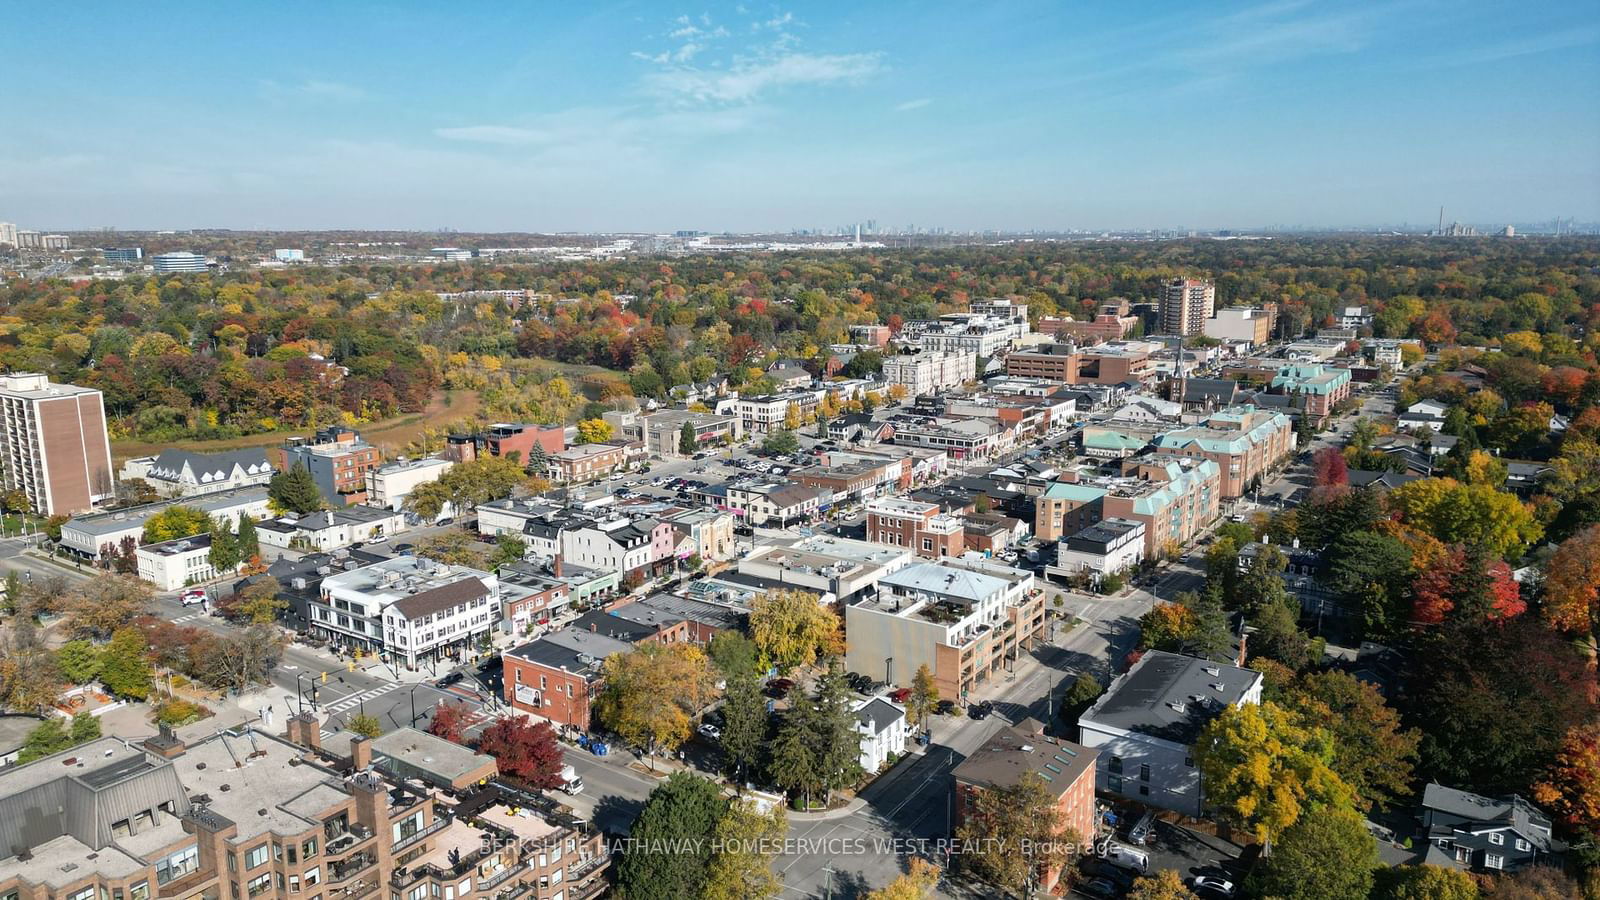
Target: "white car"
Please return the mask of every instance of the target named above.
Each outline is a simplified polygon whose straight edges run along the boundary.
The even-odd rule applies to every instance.
[[[183,606],[196,605],[201,605],[206,603],[208,599],[207,592],[203,589],[194,588],[184,590],[180,596],[180,601]]]
[[[1208,896],[1230,898],[1234,896],[1235,890],[1234,884],[1227,879],[1212,875],[1201,875],[1195,877],[1192,882],[1192,888],[1197,892],[1204,892]]]
[[[367,544],[374,545],[383,544],[387,542],[388,538],[386,535],[378,535],[368,539]]]
[[[706,739],[714,741],[720,739],[720,729],[716,726],[710,723],[703,723],[697,728],[697,732]]]

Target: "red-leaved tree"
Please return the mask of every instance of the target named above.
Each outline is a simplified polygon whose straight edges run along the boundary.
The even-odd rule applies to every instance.
[[[448,703],[440,702],[435,708],[427,730],[429,734],[457,743],[464,743],[464,733],[468,723],[469,710],[464,703]]]
[[[562,785],[560,773],[563,762],[563,752],[557,741],[556,734],[548,722],[531,723],[527,717],[519,716],[500,720],[484,731],[479,740],[478,751],[496,758],[499,773],[517,778],[535,789],[555,789]]]
[[[1345,486],[1349,482],[1347,465],[1342,451],[1333,447],[1327,447],[1317,452],[1313,459],[1313,474],[1315,487],[1324,489]]]
[[[1458,546],[1438,564],[1419,573],[1413,585],[1415,620],[1421,624],[1438,625],[1460,606],[1478,606],[1485,611],[1485,619],[1494,620],[1515,617],[1526,611],[1526,602],[1521,598],[1520,588],[1507,564],[1500,560],[1486,560],[1468,553]]]

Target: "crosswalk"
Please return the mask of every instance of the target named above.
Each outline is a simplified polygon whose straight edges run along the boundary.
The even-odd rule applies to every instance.
[[[390,682],[356,694],[351,695],[323,705],[323,711],[328,714],[336,714],[356,708],[367,702],[398,689],[402,686],[400,682]]]
[[[175,618],[171,620],[174,624],[181,624],[193,621],[201,618],[205,615],[202,613],[192,613]]]

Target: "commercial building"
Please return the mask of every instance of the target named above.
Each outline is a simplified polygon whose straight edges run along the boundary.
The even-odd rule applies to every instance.
[[[1263,679],[1259,673],[1239,667],[1151,649],[1114,681],[1092,707],[1079,717],[1079,743],[1098,752],[1096,774],[1097,790],[1126,797],[1145,805],[1199,818],[1205,809],[1204,790],[1191,746],[1205,726],[1227,707],[1261,703]]]
[[[1153,444],[1155,454],[1208,459],[1216,463],[1221,473],[1221,491],[1224,498],[1240,498],[1254,485],[1258,485],[1273,468],[1288,459],[1295,450],[1296,438],[1292,421],[1286,414],[1244,405],[1212,413],[1201,425],[1167,431],[1155,437]]]
[[[592,701],[602,688],[601,665],[606,657],[616,653],[627,653],[635,647],[632,643],[601,633],[597,625],[592,628],[569,626],[502,653],[504,699],[513,708],[547,720],[558,726],[567,725],[583,730],[590,729]]]
[[[627,448],[619,444],[606,443],[581,445],[548,455],[547,473],[551,480],[563,483],[585,482],[611,474],[627,465]]]
[[[762,525],[775,522],[785,526],[807,521],[832,502],[832,494],[825,490],[796,483],[769,483],[765,484],[731,485],[726,488],[725,507],[743,518],[749,525]]]
[[[189,585],[203,583],[237,571],[238,564],[227,570],[219,571],[210,560],[211,537],[207,532],[189,537],[137,547],[135,554],[139,578],[152,584],[162,591],[171,591]]]
[[[279,262],[288,263],[297,263],[304,262],[306,258],[303,249],[293,248],[274,249],[274,259]]]
[[[291,716],[288,740],[247,726],[187,743],[167,729],[139,744],[105,737],[0,773],[0,825],[6,848],[0,862],[0,896],[44,900],[250,897],[259,900],[402,898],[416,900],[449,894],[456,900],[488,900],[513,894],[526,900],[592,900],[609,888],[604,876],[610,859],[600,834],[549,804],[477,784],[495,774],[494,759],[407,727],[372,741],[342,732],[324,748],[315,715]]]
[[[1129,572],[1136,568],[1145,557],[1144,522],[1111,517],[1100,521],[1061,539],[1057,546],[1057,573],[1069,576],[1083,574],[1100,577]]]
[[[270,516],[267,488],[254,486],[237,490],[164,501],[131,508],[74,517],[62,525],[61,547],[86,560],[95,561],[108,554],[118,552],[125,540],[140,543],[146,521],[166,509],[179,504],[196,509],[213,518],[226,518],[236,530],[241,515],[248,515],[257,520]]]
[[[964,550],[964,531],[960,518],[942,514],[939,504],[884,496],[866,503],[867,521],[866,539],[879,543],[908,548],[918,556],[933,559],[960,555]]]
[[[151,259],[155,273],[188,273],[205,272],[208,268],[207,258],[202,255],[184,251],[176,251],[156,255]]]
[[[106,248],[101,250],[102,256],[108,262],[140,262],[143,258],[143,249],[138,247],[128,248]]]
[[[911,396],[930,395],[962,385],[975,377],[976,356],[965,352],[947,353],[926,351],[913,355],[898,355],[885,358],[883,362],[883,376],[888,385],[903,385]]]
[[[1038,331],[1059,339],[1066,339],[1085,344],[1093,344],[1122,339],[1131,333],[1139,323],[1139,318],[1115,313],[1100,313],[1087,322],[1060,317],[1045,317],[1040,320]]]
[[[635,571],[649,573],[673,561],[676,544],[675,531],[670,523],[651,517],[616,517],[580,521],[567,524],[560,533],[560,556],[564,561],[601,570],[613,570],[626,575]]]
[[[49,381],[46,375],[35,373],[0,374],[0,474],[6,490],[22,491],[35,513],[46,516],[84,512],[114,496],[111,458],[101,391]]]
[[[566,450],[566,430],[563,426],[519,423],[498,423],[472,434],[452,434],[447,438],[446,457],[457,462],[469,462],[480,456],[510,457],[514,454],[526,466],[533,458],[536,445],[549,455]]]
[[[994,316],[981,313],[949,313],[923,329],[919,343],[922,350],[967,353],[987,359],[1012,347],[1030,331],[1026,317],[1019,321],[1013,316]]]
[[[460,658],[473,651],[500,627],[501,614],[497,576],[489,572],[442,563],[419,556],[398,556],[372,565],[331,575],[322,581],[319,600],[310,605],[311,631],[345,648],[388,653],[393,660],[414,669],[420,664]]]
[[[1213,283],[1207,280],[1179,278],[1168,283],[1160,309],[1160,331],[1167,334],[1190,335],[1202,333],[1204,322],[1213,317],[1215,310],[1215,288]]]
[[[1194,539],[1219,513],[1221,471],[1215,462],[1186,457],[1156,456],[1132,458],[1124,462],[1122,474],[1114,477],[1097,476],[1074,482],[1055,482],[1036,501],[1035,536],[1042,541],[1054,541],[1108,518],[1122,518],[1145,524],[1145,557],[1154,559]]]
[[[1343,308],[1339,321],[1341,327],[1351,329],[1361,329],[1371,327],[1375,315],[1365,306],[1348,306]]]
[[[789,478],[796,483],[832,493],[833,502],[864,501],[894,491],[906,482],[904,461],[861,457],[843,453],[829,453],[829,464],[796,469],[789,473]]]
[[[356,505],[316,512],[303,516],[291,514],[257,523],[258,539],[264,545],[306,551],[326,552],[379,538],[396,535],[405,529],[404,513],[384,507]]]
[[[1144,381],[1154,373],[1148,352],[1104,345],[1091,348],[1082,348],[1070,343],[1045,344],[1032,350],[1013,352],[1007,355],[1005,363],[1007,376],[1045,379],[1068,384],[1090,383],[1111,385]]]
[[[346,505],[366,502],[367,473],[381,465],[381,455],[378,449],[364,440],[356,431],[339,426],[330,426],[317,432],[309,438],[294,438],[282,448],[284,471],[300,464],[310,473],[324,499],[333,505]]]
[[[143,479],[162,497],[179,497],[215,492],[268,483],[275,472],[265,450],[257,449],[222,452],[208,454],[169,448],[157,456],[129,459],[120,474],[122,480]]]
[[[1271,392],[1303,399],[1302,414],[1319,427],[1326,422],[1336,407],[1350,396],[1353,387],[1350,370],[1319,365],[1297,365],[1280,367],[1270,383]]]
[[[952,828],[960,827],[974,811],[981,792],[1014,788],[1029,774],[1042,782],[1053,797],[1061,824],[1086,841],[1097,833],[1095,802],[1096,763],[1100,755],[1094,749],[1044,734],[1044,724],[1028,717],[1015,725],[1000,728],[951,772],[955,785]],[[1061,874],[1058,866],[1037,874],[1037,885],[1044,892],[1053,896]]]
[[[851,341],[859,345],[881,348],[887,346],[892,337],[892,330],[886,325],[852,325],[849,332]]]
[[[801,422],[815,414],[822,392],[806,391],[795,391],[786,393],[737,398],[733,413],[740,419],[742,431],[749,434],[762,435],[784,428],[792,411]]]
[[[411,460],[401,459],[367,470],[367,504],[393,510],[401,510],[407,498],[418,485],[438,481],[443,474],[456,464],[453,460],[442,458],[426,458]]]
[[[1016,440],[1015,429],[1002,423],[998,419],[901,417],[895,420],[895,445],[944,451],[952,460],[973,461],[989,460],[1014,448]]]
[[[846,668],[892,684],[908,686],[920,666],[928,666],[942,697],[963,701],[973,687],[1004,671],[1042,636],[1044,615],[1043,594],[1035,591],[1033,573],[1009,567],[949,559],[937,563],[917,562],[879,579],[875,596],[863,597],[845,607],[847,641]]]
[[[689,508],[681,511],[663,514],[660,518],[674,529],[679,539],[678,545],[680,554],[687,548],[690,555],[697,555],[706,562],[723,561],[733,558],[737,553],[734,530],[734,516],[726,511],[708,508]]]
[[[737,573],[744,585],[757,593],[772,589],[797,589],[810,591],[825,599],[845,603],[874,593],[883,578],[912,564],[916,559],[909,550],[825,534],[818,534],[776,545],[760,547],[738,562]]]
[[[742,422],[738,416],[691,412],[687,410],[664,410],[659,412],[638,417],[637,434],[635,438],[644,442],[646,452],[670,459],[691,455],[698,450],[738,441],[743,437]],[[686,454],[682,442],[685,423],[694,431],[694,450]]]
[[[1277,311],[1276,304],[1268,303],[1261,307],[1230,307],[1216,310],[1215,315],[1204,320],[1202,329],[1205,336],[1224,341],[1246,342],[1258,346],[1268,343],[1271,339],[1276,325]]]

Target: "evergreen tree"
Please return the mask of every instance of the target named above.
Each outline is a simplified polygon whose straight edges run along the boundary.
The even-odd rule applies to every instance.
[[[5,614],[14,614],[19,608],[21,601],[23,588],[21,579],[16,569],[8,569],[5,579],[3,602],[3,610]]]
[[[724,722],[721,743],[732,777],[737,781],[742,780],[744,773],[753,767],[759,759],[761,748],[766,736],[768,717],[757,679],[751,673],[730,678],[725,695],[723,708]]]
[[[257,559],[260,555],[259,539],[253,518],[247,514],[241,514],[236,537],[236,542],[238,554],[241,561],[247,562]]]
[[[99,719],[93,715],[85,712],[81,712],[74,715],[71,721],[69,732],[70,740],[74,746],[99,738],[102,733]]]
[[[1226,660],[1234,655],[1236,642],[1219,591],[1213,586],[1208,586],[1200,594],[1185,592],[1178,595],[1176,599],[1178,603],[1190,609],[1194,616],[1195,628],[1186,644],[1186,649],[1195,656],[1216,660]]]
[[[285,511],[303,515],[320,510],[324,504],[322,496],[310,472],[298,462],[287,471],[275,474],[269,482],[269,499]]]
[[[618,891],[631,900],[678,900],[702,896],[713,854],[713,838],[729,804],[714,781],[678,771],[652,791],[630,833],[630,846],[617,867]]]
[[[210,531],[211,546],[208,556],[208,560],[220,575],[235,571],[241,560],[237,539],[231,529],[230,520],[225,516],[219,516],[212,520]]]
[[[696,431],[691,422],[685,420],[680,431],[679,444],[679,455],[690,456],[698,450],[698,441]]]
[[[768,771],[775,784],[798,797],[802,809],[809,808],[811,796],[822,788],[821,764],[816,752],[815,729],[815,716],[809,703],[795,703],[787,710],[772,747]]]
[[[148,649],[143,633],[135,626],[127,626],[117,630],[102,652],[100,660],[100,680],[107,690],[118,696],[141,700],[149,696],[152,685],[152,669],[146,655]]]
[[[827,671],[818,680],[815,701],[816,707],[814,729],[817,762],[825,799],[830,799],[833,791],[853,783],[860,777],[860,736],[847,682],[840,662],[835,658]]]

